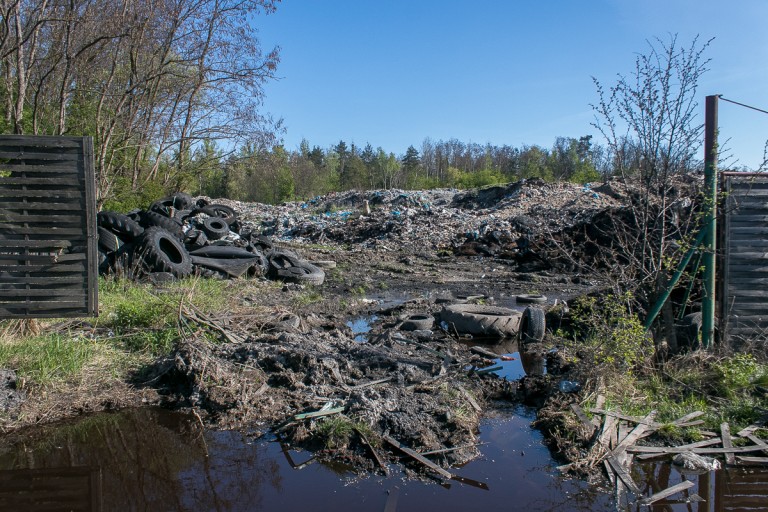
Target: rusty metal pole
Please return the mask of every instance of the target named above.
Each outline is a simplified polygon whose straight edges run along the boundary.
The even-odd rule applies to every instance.
[[[704,173],[705,179],[705,225],[707,231],[704,242],[705,250],[703,257],[704,275],[704,284],[702,310],[702,344],[704,348],[710,347],[715,338],[715,301],[717,233],[716,229],[717,207],[717,140],[718,118],[718,95],[711,95],[706,97],[705,112],[705,165]]]

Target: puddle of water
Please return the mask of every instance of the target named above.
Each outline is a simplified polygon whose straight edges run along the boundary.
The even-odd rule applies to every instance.
[[[356,317],[346,322],[346,325],[351,328],[354,335],[354,340],[361,343],[364,343],[368,341],[367,333],[371,330],[371,325],[379,318],[375,315],[368,315]]]
[[[547,373],[545,358],[538,354],[527,352],[519,352],[517,340],[509,339],[511,340],[505,340],[500,343],[479,345],[488,351],[497,354],[497,358],[493,359],[493,367],[502,367],[492,373],[510,381],[518,380],[527,375],[543,375]],[[464,342],[465,345],[473,346],[478,343],[473,344]]]
[[[344,465],[320,465],[310,453],[293,450],[266,439],[253,440],[234,431],[202,432],[195,416],[151,408],[90,416],[75,422],[47,427],[15,443],[0,444],[0,509],[21,511],[54,510],[128,511],[137,510],[189,511],[212,510],[241,511],[282,510],[336,511],[340,510],[455,511],[478,510],[637,511],[645,508],[633,503],[616,504],[612,496],[582,482],[560,477],[539,433],[529,426],[536,413],[522,406],[495,413],[481,422],[479,438],[481,456],[461,467],[450,470],[461,478],[442,483],[406,479],[400,467],[390,466],[391,476],[357,475]],[[765,510],[768,499],[768,468],[729,468],[697,475],[683,475],[668,462],[634,464],[633,476],[644,498],[687,479],[695,485],[646,509],[650,510],[682,511]],[[699,503],[684,502],[694,493],[707,501]]]
[[[327,466],[315,462],[311,454],[282,448],[278,443],[265,440],[252,441],[235,431],[201,433],[195,417],[156,409],[140,409],[117,414],[99,414],[73,424],[46,429],[40,437],[0,448],[0,502],[5,510],[36,510],[53,500],[60,509],[120,511],[141,510],[186,511],[213,510],[242,511],[279,510],[336,511],[340,510],[455,511],[478,510],[613,510],[612,499],[581,482],[560,478],[539,433],[530,428],[534,413],[521,407],[482,421],[480,437],[482,456],[452,471],[468,480],[442,483],[407,480],[399,467],[392,466],[390,476],[358,476],[342,465]]]

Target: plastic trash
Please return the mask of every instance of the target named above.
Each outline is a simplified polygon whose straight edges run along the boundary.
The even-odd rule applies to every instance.
[[[578,382],[572,381],[564,380],[559,383],[559,390],[564,393],[576,393],[581,390],[581,386]]]

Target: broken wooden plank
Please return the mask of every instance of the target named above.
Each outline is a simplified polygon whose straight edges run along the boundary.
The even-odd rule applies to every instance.
[[[768,420],[768,414],[765,414],[761,419],[738,432],[737,436],[741,437],[745,437],[749,434],[751,434],[758,429],[763,428]]]
[[[686,480],[661,491],[638,501],[642,505],[649,505],[655,502],[668,497],[672,495],[690,488],[694,486],[694,483]]]
[[[480,346],[474,346],[470,348],[470,352],[484,356],[491,359],[495,359],[499,358],[499,355],[484,348]]]
[[[457,384],[456,387],[461,393],[462,395],[476,412],[481,412],[482,410],[481,406],[477,402],[465,388],[461,384]]]
[[[764,457],[742,456],[736,456],[737,460],[742,463],[753,464],[761,465],[768,464],[768,457]]]
[[[435,450],[428,451],[424,452],[421,452],[421,455],[427,456],[428,455],[433,455],[447,453],[466,448],[472,448],[486,443],[472,443],[468,444],[452,447]]]
[[[608,463],[610,467],[622,483],[629,490],[636,495],[640,495],[641,491],[632,479],[631,476],[614,455],[610,454],[605,459]]]
[[[720,438],[714,438],[700,441],[688,444],[678,446],[678,448],[686,448],[691,449],[721,444],[722,442]],[[653,453],[651,454],[640,455],[636,457],[641,460],[645,460],[652,459],[657,457],[667,455],[664,453]]]
[[[570,407],[587,430],[587,437],[591,439],[597,430],[597,426],[592,423],[578,404],[573,403]]]
[[[652,426],[654,417],[658,412],[654,410],[647,414],[643,419],[632,431],[619,441],[619,443],[612,453],[618,455],[632,445],[646,433],[656,429]]]
[[[721,434],[723,448],[733,448],[733,445],[731,437],[729,424],[726,421],[720,424]],[[725,455],[726,464],[731,465],[735,464],[735,457],[734,453],[730,452],[726,452]]]
[[[349,390],[354,390],[361,389],[377,385],[382,383],[389,382],[395,378],[391,376],[360,384],[348,387]]]
[[[704,415],[705,413],[701,411],[696,411],[686,415],[672,422],[673,425],[679,426],[682,424],[688,423],[692,420],[699,417]]]
[[[340,407],[314,411],[305,413],[301,413],[294,416],[293,419],[297,421],[300,420],[308,419],[326,416],[340,413],[344,411],[345,406]]]
[[[380,457],[377,451],[369,441],[367,437],[363,431],[356,427],[355,429],[364,445],[365,445],[379,466],[383,471],[386,476],[389,476],[389,471],[386,465]]]
[[[500,370],[504,367],[496,365],[498,366],[493,366],[480,369],[476,369],[475,368],[474,373],[480,375],[488,373],[495,371]]]
[[[726,448],[712,448],[706,447],[690,449],[691,448],[671,447],[647,446],[641,446],[635,445],[627,448],[627,451],[633,453],[662,453],[671,454],[682,453],[688,451],[698,454],[713,454],[736,453],[745,453],[761,451],[765,448],[761,446],[749,446]]]
[[[600,409],[604,407],[606,399],[604,395],[600,394],[596,397],[596,401],[595,408]],[[600,427],[601,423],[599,417],[596,416],[592,418],[592,422],[596,427]]]
[[[618,411],[612,411],[599,408],[592,408],[588,411],[596,414],[600,414],[608,416],[613,416],[619,419],[639,424],[645,421],[643,417],[633,416],[623,414]],[[680,418],[668,424],[681,427],[693,426],[703,424],[704,420],[694,420],[705,413],[700,411],[696,411]],[[666,423],[650,422],[649,425],[658,429]]]
[[[617,441],[615,441],[617,436],[617,427],[618,419],[613,416],[605,416],[602,431],[599,437],[598,442],[608,450],[614,447]]]
[[[440,475],[447,479],[451,479],[454,475],[448,471],[430,461],[415,451],[403,445],[398,441],[387,434],[383,434],[382,438],[391,445],[414,459]]]
[[[762,447],[764,452],[768,454],[768,444],[767,444],[763,441],[752,434],[747,434],[749,435],[744,436],[751,441],[756,445]]]

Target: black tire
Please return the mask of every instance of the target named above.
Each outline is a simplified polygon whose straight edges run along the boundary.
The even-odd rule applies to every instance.
[[[452,330],[454,329],[458,332],[479,335],[502,337],[513,336],[517,334],[522,316],[521,312],[505,308],[474,304],[453,304],[444,307],[440,314],[442,320],[446,322]]]
[[[201,213],[209,216],[210,217],[216,217],[224,219],[229,226],[237,220],[237,214],[234,209],[222,204],[210,204],[200,208],[195,208],[190,212],[190,216],[194,216]]]
[[[126,241],[132,241],[143,233],[144,228],[134,220],[127,216],[113,211],[102,211],[97,214],[97,225],[112,232],[117,234]]]
[[[99,275],[105,275],[109,273],[110,269],[110,263],[108,255],[100,248],[97,252],[98,262],[98,271]]]
[[[527,307],[523,313],[519,328],[521,340],[525,343],[534,342],[541,342],[544,338],[546,330],[545,313],[543,309],[532,307]]]
[[[195,266],[214,271],[227,277],[238,278],[243,276],[254,277],[263,275],[264,271],[264,260],[260,258],[256,257],[246,259],[244,258],[237,259],[229,258],[213,258],[191,255],[192,262]]]
[[[159,227],[164,229],[169,232],[179,240],[183,239],[182,225],[179,221],[163,215],[163,214],[152,211],[146,211],[140,213],[141,224],[146,229],[152,227]]]
[[[209,240],[218,240],[230,233],[229,225],[225,219],[217,217],[207,217],[203,222],[202,230],[206,235]]]
[[[177,193],[154,202],[150,205],[149,210],[154,211],[169,216],[170,210],[172,208],[176,210],[189,210],[195,207],[194,199],[188,194],[181,192],[177,192]]]
[[[246,249],[234,246],[224,246],[212,245],[196,249],[190,252],[190,255],[194,256],[218,259],[241,259],[264,258],[263,254],[246,250]]]
[[[122,239],[115,233],[98,225],[97,229],[98,235],[98,244],[99,250],[103,251],[106,254],[117,252],[124,243]]]
[[[546,303],[547,297],[543,295],[537,294],[522,294],[516,296],[516,302],[520,304],[527,304],[525,303],[534,304],[541,304]]]
[[[192,273],[192,260],[188,252],[177,238],[171,233],[161,227],[153,226],[146,229],[140,241],[136,254],[147,271],[152,272],[168,272],[179,278],[186,277]]]
[[[267,258],[269,263],[270,271],[276,274],[281,269],[299,266],[304,262],[295,252],[287,250],[273,249],[267,253]]]
[[[302,262],[300,265],[279,269],[276,273],[279,278],[286,281],[300,283],[304,284],[319,285],[323,284],[325,278],[325,274],[323,270],[306,262]]]
[[[418,314],[416,315],[411,315],[403,321],[400,327],[401,330],[410,331],[431,329],[434,323],[434,317],[431,315],[422,315]]]

